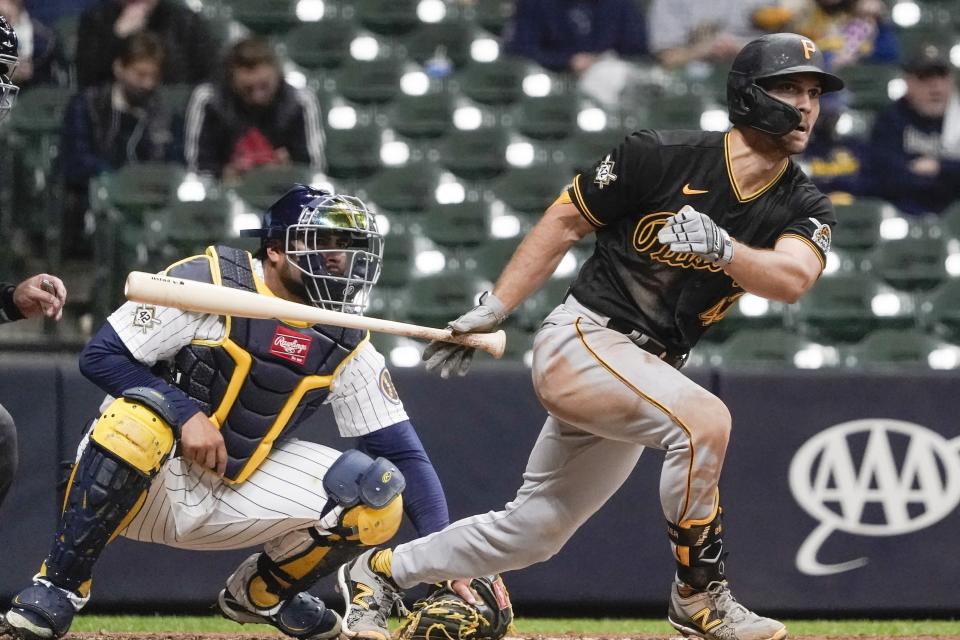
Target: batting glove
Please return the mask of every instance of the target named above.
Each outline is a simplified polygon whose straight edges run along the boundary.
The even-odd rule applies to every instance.
[[[733,242],[727,231],[718,225],[708,216],[695,210],[686,204],[678,213],[670,217],[658,233],[659,242],[668,246],[671,251],[679,253],[693,253],[714,264],[725,266],[733,260],[734,250]]]
[[[506,307],[496,296],[489,292],[483,292],[478,305],[447,325],[454,334],[473,333],[490,333],[507,317]],[[425,367],[428,372],[439,368],[441,377],[445,379],[453,373],[463,377],[469,369],[475,352],[474,348],[443,341],[434,340],[424,349],[421,359],[426,363]]]

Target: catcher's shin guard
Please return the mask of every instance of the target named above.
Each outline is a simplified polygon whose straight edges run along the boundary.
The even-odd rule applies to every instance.
[[[726,555],[723,550],[722,529],[722,509],[718,508],[714,516],[707,522],[688,523],[684,522],[678,525],[668,522],[668,535],[675,548],[675,557],[677,564],[677,577],[688,585],[698,590],[705,590],[711,582],[724,580],[724,559]]]
[[[122,397],[113,401],[94,424],[89,440],[73,469],[54,543],[38,575],[56,586],[84,596],[88,595],[93,566],[106,545],[122,531],[139,510],[145,498],[147,488],[173,447],[174,438],[171,426],[175,419],[175,415],[160,393],[148,388],[136,388],[124,392]]]

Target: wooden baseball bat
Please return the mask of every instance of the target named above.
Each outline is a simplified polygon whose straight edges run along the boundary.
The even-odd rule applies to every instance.
[[[434,328],[323,309],[278,298],[212,284],[143,272],[134,271],[128,274],[125,286],[125,296],[132,301],[175,308],[195,312],[263,319],[273,319],[304,322],[373,331],[428,340],[441,340],[480,349],[499,359],[504,351],[506,338],[503,329],[493,333],[453,335],[450,330]]]

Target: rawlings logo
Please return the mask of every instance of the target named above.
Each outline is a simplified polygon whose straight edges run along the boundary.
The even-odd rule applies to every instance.
[[[312,341],[312,338],[285,328],[282,326],[278,326],[273,337],[269,353],[288,360],[298,364],[304,363]]]

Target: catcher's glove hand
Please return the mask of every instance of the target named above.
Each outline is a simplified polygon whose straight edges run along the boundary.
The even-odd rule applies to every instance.
[[[396,640],[499,640],[506,635],[513,619],[513,612],[508,593],[500,576],[474,578],[469,585],[477,596],[477,605],[470,605],[452,590],[449,582],[442,585],[428,597],[415,603],[413,609],[405,618],[395,635]]]

